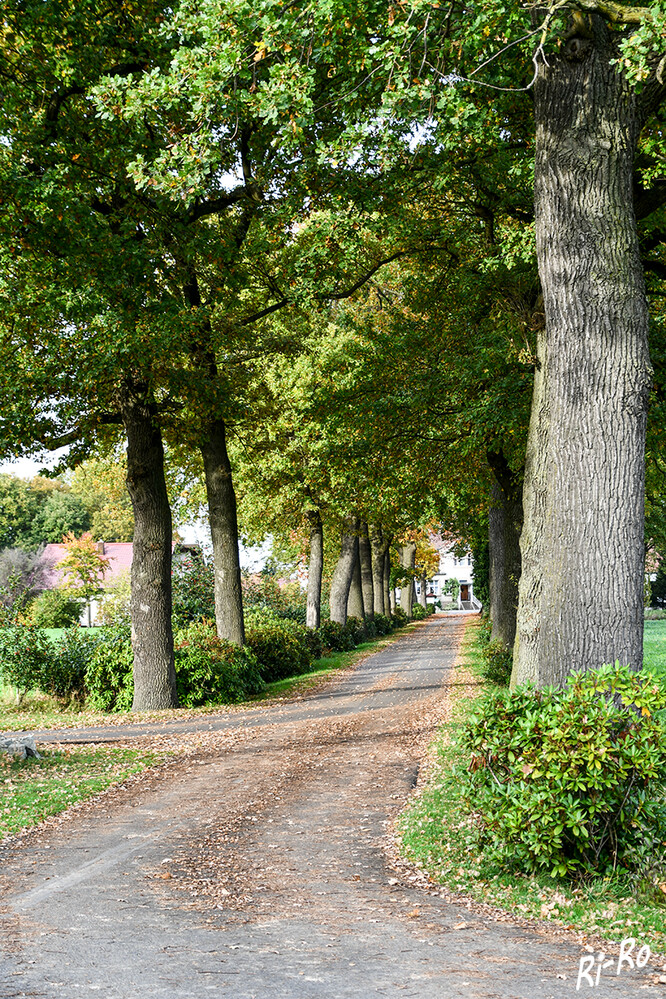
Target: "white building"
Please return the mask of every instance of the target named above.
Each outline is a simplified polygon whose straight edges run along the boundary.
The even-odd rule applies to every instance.
[[[474,595],[473,560],[469,550],[461,557],[457,557],[453,550],[457,545],[456,540],[433,534],[430,539],[432,545],[440,554],[439,570],[428,582],[426,598],[431,603],[440,601],[442,608],[454,606],[466,610],[479,610],[481,605]],[[455,579],[459,585],[457,598],[452,597],[448,590],[448,584]]]

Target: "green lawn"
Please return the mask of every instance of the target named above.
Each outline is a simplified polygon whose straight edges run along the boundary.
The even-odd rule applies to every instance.
[[[121,747],[92,747],[56,750],[40,748],[41,759],[28,758],[24,761],[13,760],[0,753],[0,840],[21,830],[36,825],[45,818],[59,813],[74,803],[90,798],[114,784],[121,782],[131,775],[142,771],[166,758],[166,754],[151,753],[141,749]]]
[[[663,678],[666,683],[666,620],[646,620],[644,627],[644,662],[645,666]]]

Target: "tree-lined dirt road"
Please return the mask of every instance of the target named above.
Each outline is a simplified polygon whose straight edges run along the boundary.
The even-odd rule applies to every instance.
[[[3,899],[0,970],[0,998],[73,999],[99,991],[111,999],[198,999],[212,995],[240,999],[332,999],[381,996],[426,999],[537,999],[574,997],[581,948],[575,941],[501,922],[446,901],[438,887],[415,887],[404,870],[392,870],[385,850],[387,829],[414,786],[424,747],[438,719],[444,715],[464,620],[433,618],[300,702],[200,719],[207,738],[199,752],[137,780],[4,847],[1,854]],[[605,975],[590,995],[626,997],[657,994],[645,972]],[[115,738],[147,738],[153,727],[133,726],[115,730]],[[77,739],[109,738],[107,731],[70,732]]]

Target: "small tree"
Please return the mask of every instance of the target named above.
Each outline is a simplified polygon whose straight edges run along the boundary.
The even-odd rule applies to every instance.
[[[110,560],[100,553],[89,531],[76,538],[71,532],[62,537],[67,553],[57,564],[57,568],[62,571],[66,579],[63,589],[79,599],[85,600],[88,608],[88,626],[91,626],[91,615],[90,600],[103,592],[103,577],[110,565]]]
[[[24,611],[30,601],[48,585],[47,580],[51,567],[50,563],[42,559],[41,550],[36,553],[29,553],[20,548],[8,548],[0,551],[0,619],[3,624],[15,622],[17,615]]]

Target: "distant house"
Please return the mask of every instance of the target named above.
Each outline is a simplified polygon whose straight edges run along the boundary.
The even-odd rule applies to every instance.
[[[454,548],[458,547],[459,542],[455,539],[437,534],[431,534],[430,541],[439,554],[439,569],[428,582],[427,597],[429,602],[441,601],[442,607],[455,605],[464,610],[479,610],[481,605],[474,595],[473,558],[468,550],[461,558],[454,554]],[[447,591],[447,585],[454,578],[460,586],[457,601],[453,601]]]
[[[100,583],[104,589],[112,589],[119,584],[129,580],[133,557],[133,542],[106,542],[101,540],[96,543],[99,554],[108,559],[109,565]],[[64,573],[56,564],[65,557],[67,550],[64,544],[49,543],[45,546],[41,559],[43,563],[48,563],[49,570],[45,578],[47,589],[54,589],[62,585],[67,580]],[[174,563],[201,554],[200,546],[177,543],[172,546]],[[90,601],[90,619],[93,624],[97,623],[102,603],[104,599],[103,595]],[[89,618],[87,606],[82,609],[80,624],[87,625]]]

